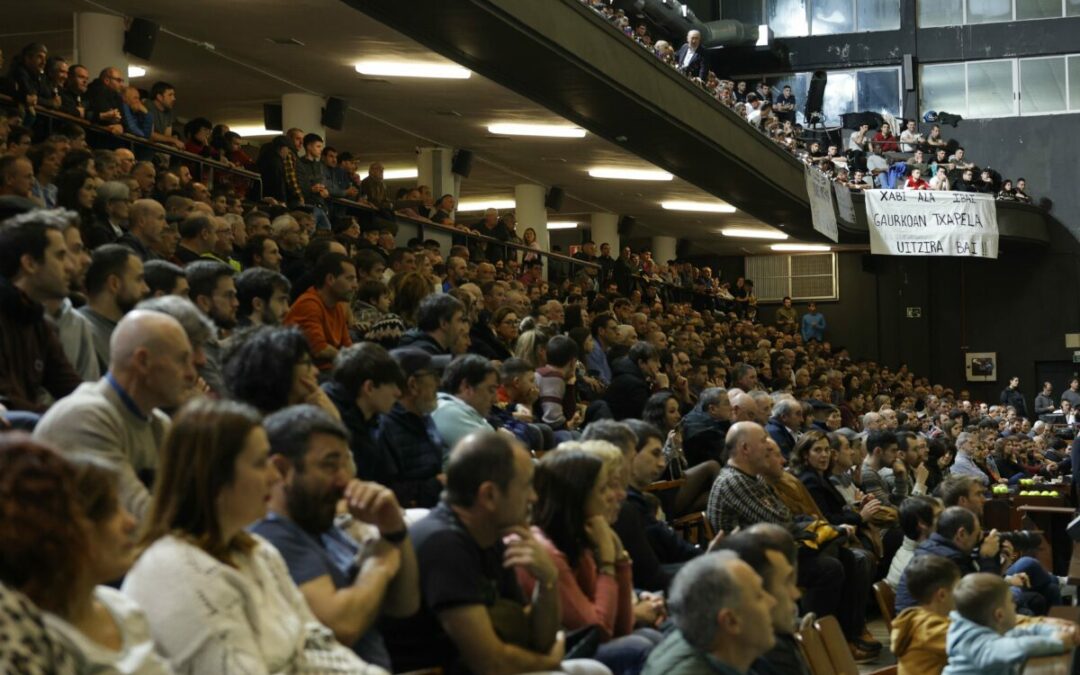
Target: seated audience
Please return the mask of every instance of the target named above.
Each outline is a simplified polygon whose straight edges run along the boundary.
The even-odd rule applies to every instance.
[[[265,540],[244,529],[267,515],[267,505],[282,477],[269,459],[270,445],[257,412],[244,405],[227,402],[199,401],[185,408],[175,420],[161,450],[161,469],[140,541],[143,552],[124,580],[122,591],[145,610],[158,651],[178,673],[230,671],[276,672],[293,668],[298,663],[320,663],[336,672],[386,672],[366,663],[336,640],[332,630],[317,620],[291,577],[281,554]]]
[[[266,417],[264,424],[270,446],[270,458],[283,480],[272,489],[268,515],[250,528],[277,548],[316,619],[331,629],[339,642],[351,646],[364,661],[391,670],[390,658],[376,624],[381,614],[405,618],[419,610],[419,589],[415,556],[401,510],[391,491],[377,483],[363,482],[354,477],[346,429],[336,418],[313,406],[293,406]],[[344,500],[348,510],[347,517],[335,518],[338,502]]]
[[[353,344],[348,328],[348,302],[358,286],[354,264],[343,253],[328,253],[318,259],[313,270],[316,284],[303,293],[291,306],[284,320],[285,324],[298,326],[308,339],[316,364],[321,371],[329,372],[333,366],[335,358],[341,350]]]
[[[449,448],[455,447],[460,440],[471,433],[494,430],[486,418],[497,398],[498,382],[498,371],[491,362],[481,356],[466,354],[453,360],[443,373],[438,396],[438,404],[432,418],[445,446]]]

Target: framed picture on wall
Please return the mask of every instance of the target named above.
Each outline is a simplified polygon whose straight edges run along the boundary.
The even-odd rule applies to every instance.
[[[965,354],[965,369],[967,381],[978,382],[991,382],[997,380],[997,363],[996,352],[969,352]]]

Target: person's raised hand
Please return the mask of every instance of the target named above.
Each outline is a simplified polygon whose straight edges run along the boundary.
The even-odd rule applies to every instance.
[[[988,558],[997,556],[1001,548],[1000,536],[996,529],[992,529],[985,537],[979,549],[979,557]]]
[[[356,519],[376,526],[382,534],[398,533],[405,529],[404,514],[393,492],[389,489],[377,483],[351,479],[345,488],[343,496],[351,515]]]
[[[545,548],[535,537],[529,528],[523,525],[509,527],[503,532],[504,536],[509,536],[503,556],[503,568],[524,567],[539,583],[546,584],[556,582],[558,575],[558,570],[553,560]]]

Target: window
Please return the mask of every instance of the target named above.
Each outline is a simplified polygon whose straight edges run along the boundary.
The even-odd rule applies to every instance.
[[[918,24],[922,28],[1038,19],[1059,18],[1063,16],[1080,16],[1080,0],[918,0]]]
[[[899,67],[829,72],[823,105],[826,125],[837,125],[841,123],[841,116],[846,113],[865,110],[900,116],[901,86]],[[746,80],[752,89],[753,83],[763,80],[768,83],[778,95],[784,85],[790,85],[796,98],[796,118],[799,123],[805,123],[804,110],[811,73],[803,72],[783,75],[754,75],[733,78],[737,80]]]
[[[974,61],[966,63],[925,65],[920,67],[920,104],[923,115],[929,111],[948,112],[970,118],[986,118],[1023,115],[1041,115],[1080,111],[1080,55],[984,61]]]
[[[967,63],[968,112],[967,117],[983,118],[1007,116],[1015,114],[1013,78],[1013,65],[1011,61],[983,61]]]
[[[735,19],[753,24],[763,23],[754,19],[763,16],[776,37],[802,37],[810,35],[827,35],[858,32],[896,30],[900,28],[900,0],[724,0],[722,4],[723,19]],[[753,6],[755,2],[760,4],[759,9]]]
[[[1043,114],[1061,112],[1068,110],[1066,68],[1066,59],[1062,57],[1034,58],[1020,60],[1020,114]]]
[[[918,22],[920,27],[934,27],[960,25],[964,23],[964,15],[963,0],[940,0],[936,2],[931,2],[927,0],[920,0],[918,4]]]
[[[759,300],[765,302],[780,302],[786,295],[795,300],[838,300],[838,278],[835,253],[819,253],[766,256],[746,256],[745,261],[746,278],[754,281],[756,294]]]

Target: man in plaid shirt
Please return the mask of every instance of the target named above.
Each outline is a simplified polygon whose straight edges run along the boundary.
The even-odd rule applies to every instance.
[[[725,452],[729,458],[713,485],[708,501],[707,516],[715,531],[731,532],[737,527],[745,528],[756,523],[765,522],[789,526],[793,520],[792,514],[769,485],[756,478],[766,467],[770,450],[767,434],[760,425],[750,422],[739,422],[732,426],[725,439]]]

